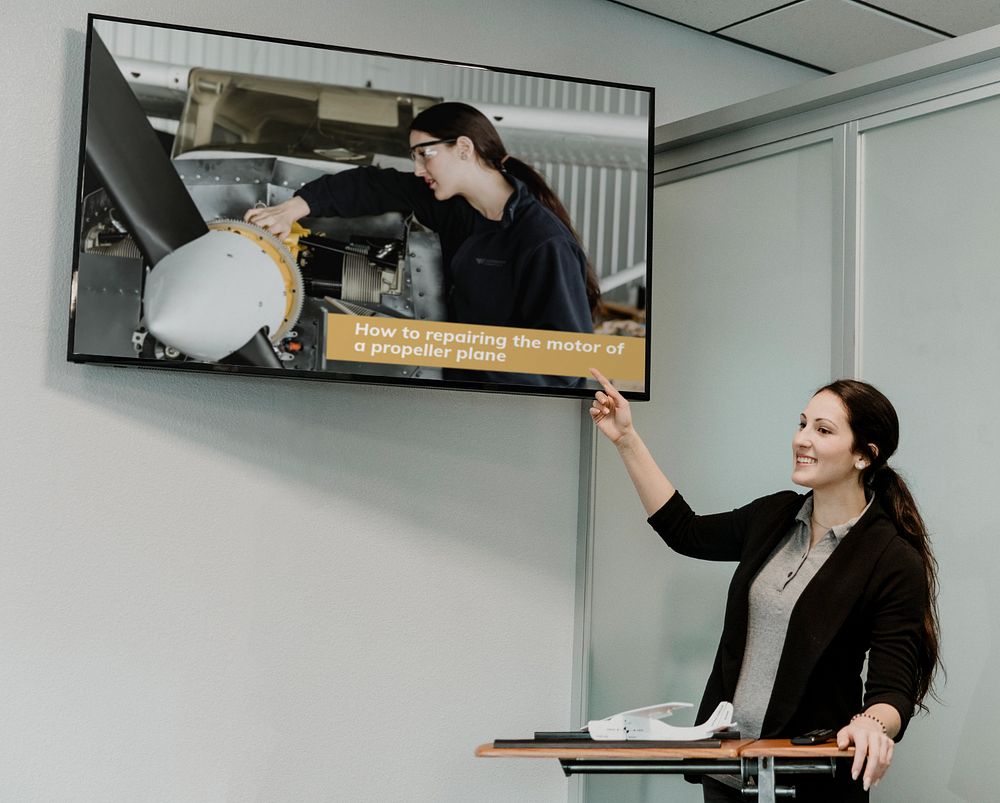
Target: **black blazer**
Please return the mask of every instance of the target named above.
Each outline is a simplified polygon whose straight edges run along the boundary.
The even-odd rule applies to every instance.
[[[901,739],[916,703],[918,649],[923,637],[923,621],[927,603],[926,577],[920,556],[901,536],[876,501],[853,527],[805,589],[792,612],[770,700],[762,727],[762,738],[789,737],[818,727],[841,728],[859,711],[876,703],[888,703],[898,710],[902,724],[896,740]],[[699,712],[699,721],[708,716],[720,701],[733,699],[746,643],[750,583],[782,537],[788,533],[806,497],[789,490],[756,500],[736,511],[697,517],[678,492],[648,520],[666,543],[681,554],[703,559],[739,561],[729,587],[723,632]],[[863,688],[861,672],[868,653],[868,679]]]
[[[918,647],[923,639],[923,621],[928,601],[926,578],[920,554],[898,534],[896,527],[875,501],[847,534],[802,593],[793,609],[761,733],[762,738],[785,738],[822,727],[838,730],[860,711],[876,703],[890,703],[900,714],[901,726],[896,741],[901,739],[916,705]],[[678,492],[648,519],[650,524],[670,547],[684,555],[703,559],[739,561],[729,587],[723,631],[696,721],[703,721],[721,701],[734,698],[747,638],[750,583],[780,541],[789,531],[806,497],[789,490],[756,500],[732,512],[697,517]],[[796,780],[800,800],[868,800],[859,783],[853,783],[842,761],[836,781]],[[867,679],[863,685],[861,676],[866,653],[868,657]]]

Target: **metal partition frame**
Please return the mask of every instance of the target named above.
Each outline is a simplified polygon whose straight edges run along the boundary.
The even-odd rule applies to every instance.
[[[862,264],[859,258],[859,220],[863,190],[860,172],[864,132],[892,123],[1000,94],[1000,26],[991,28],[708,113],[657,128],[654,186],[660,186],[819,142],[834,142],[834,219],[832,223],[834,262],[830,267],[834,293],[831,377],[859,375],[861,366],[861,309],[863,290]]]

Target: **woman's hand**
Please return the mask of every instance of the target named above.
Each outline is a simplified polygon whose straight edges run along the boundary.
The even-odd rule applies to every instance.
[[[597,369],[591,368],[591,373],[604,389],[596,392],[594,401],[590,409],[591,416],[599,430],[614,443],[647,513],[651,515],[666,503],[675,493],[674,487],[660,469],[632,425],[632,420],[629,403]]]
[[[279,239],[283,240],[289,236],[292,224],[301,218],[311,213],[308,205],[300,196],[294,196],[288,200],[274,206],[248,209],[244,216],[244,221],[254,224],[263,228]]]
[[[882,726],[873,719],[865,716],[857,716],[837,733],[837,744],[839,749],[844,749],[851,745],[855,746],[855,754],[851,770],[852,778],[856,780],[863,770],[863,787],[866,791],[879,782],[888,769],[892,759],[894,744],[893,739],[884,732]]]
[[[597,427],[612,443],[617,444],[633,431],[631,414],[629,403],[597,369],[591,367],[590,372],[602,386],[604,391],[596,391],[595,399],[590,409],[590,413]]]

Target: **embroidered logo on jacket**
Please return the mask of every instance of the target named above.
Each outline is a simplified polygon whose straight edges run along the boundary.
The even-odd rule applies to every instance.
[[[508,260],[483,258],[474,258],[477,264],[489,267],[503,267],[507,262]]]

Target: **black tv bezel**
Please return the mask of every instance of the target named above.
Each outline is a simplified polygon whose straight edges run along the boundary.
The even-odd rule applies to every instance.
[[[322,371],[290,371],[252,366],[195,362],[176,363],[136,358],[76,353],[74,348],[79,260],[79,234],[82,222],[90,80],[91,50],[96,21],[107,21],[303,47],[486,70],[496,73],[503,73],[645,92],[649,93],[649,112],[647,145],[645,333],[644,391],[622,390],[622,395],[629,400],[646,401],[650,400],[652,254],[653,220],[655,97],[654,87],[459,61],[268,36],[94,13],[88,13],[87,20],[80,133],[75,205],[67,361],[78,364],[97,364],[191,373],[225,374],[351,384],[376,385],[564,398],[591,398],[594,388],[560,388],[440,379],[431,380]]]

